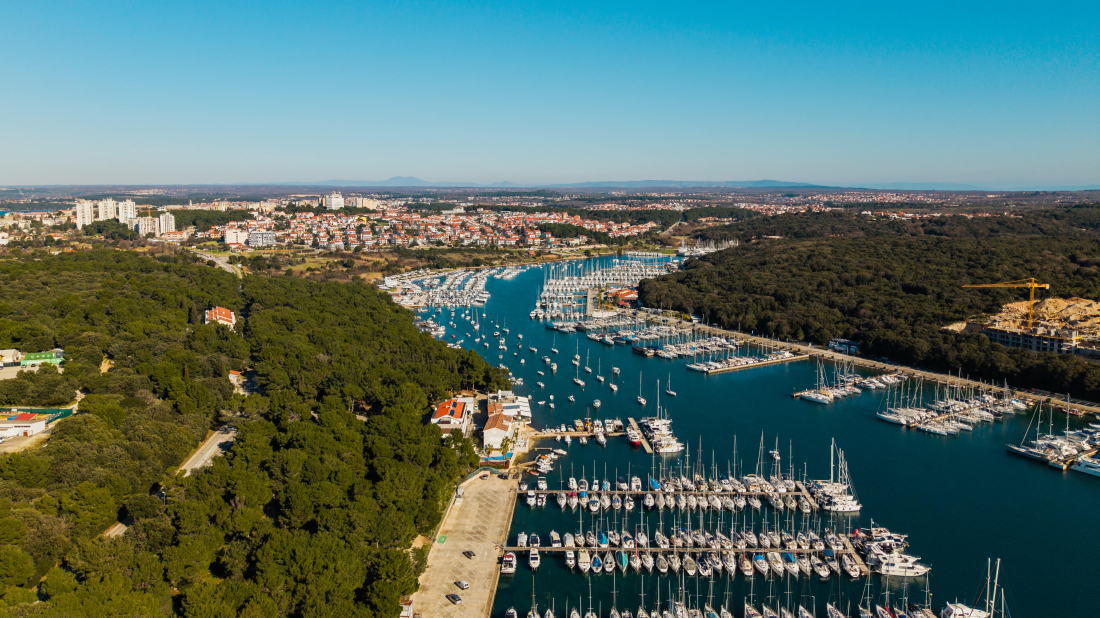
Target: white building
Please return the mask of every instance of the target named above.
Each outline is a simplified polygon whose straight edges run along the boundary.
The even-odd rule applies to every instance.
[[[101,221],[105,221],[111,219],[116,219],[118,216],[118,211],[117,204],[111,197],[98,202],[97,207],[98,211],[96,216],[96,220]]]
[[[132,200],[128,199],[117,203],[117,218],[119,222],[124,223],[128,220],[138,217],[137,216],[136,204]]]
[[[444,436],[455,430],[460,431],[465,435],[469,434],[473,412],[476,410],[476,401],[473,397],[450,399],[440,402],[436,407],[430,422],[439,426]]]
[[[85,226],[95,221],[95,203],[90,201],[78,200],[74,208],[75,222],[77,229],[81,229]]]
[[[501,414],[513,421],[517,416],[521,419],[531,419],[530,398],[515,395],[513,391],[498,391],[497,393],[489,395],[488,402],[488,412],[490,416],[497,414]]]
[[[157,235],[158,220],[149,216],[144,217],[139,217],[128,220],[127,225],[130,226],[137,231],[140,236],[144,237],[150,234]]]
[[[158,236],[168,233],[176,231],[174,215],[171,213],[165,213],[160,215],[158,222]]]
[[[339,192],[334,192],[323,197],[323,204],[326,209],[333,210],[338,210],[344,207],[344,199]]]
[[[21,436],[25,437],[35,435],[45,430],[46,426],[46,420],[44,417],[38,420],[38,415],[31,413],[19,413],[14,410],[15,414],[11,421],[4,417],[0,422],[0,437],[7,438]]]
[[[504,440],[513,438],[513,424],[503,414],[490,414],[482,432],[483,448],[486,453],[502,450]]]
[[[226,228],[222,241],[226,244],[245,244],[249,239],[250,234],[247,230],[235,228]]]

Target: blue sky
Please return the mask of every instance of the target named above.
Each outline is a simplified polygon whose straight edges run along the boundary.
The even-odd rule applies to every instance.
[[[729,180],[776,179],[843,185],[900,182],[963,182],[993,186],[1100,184],[1100,3],[904,3],[570,2],[66,2],[16,1],[0,4],[0,184],[213,183],[382,179],[403,174],[434,181],[545,183],[640,179]]]

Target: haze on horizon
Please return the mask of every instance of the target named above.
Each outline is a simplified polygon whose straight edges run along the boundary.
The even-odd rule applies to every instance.
[[[375,181],[397,176],[480,184],[507,181],[524,185],[656,179],[717,181],[771,179],[835,186],[871,186],[889,183],[956,183],[996,188],[1100,185],[1100,38],[1095,27],[1100,6],[1094,3],[925,3],[915,6],[796,3],[777,10],[763,4],[604,2],[584,6],[549,2],[298,3],[274,6],[235,2],[73,4],[43,1],[0,8],[0,53],[5,60],[6,97],[0,98],[0,184],[233,184],[341,179]]]

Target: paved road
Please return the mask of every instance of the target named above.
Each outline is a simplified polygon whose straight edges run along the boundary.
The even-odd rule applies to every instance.
[[[230,447],[236,436],[236,429],[231,427],[223,427],[206,439],[184,462],[179,469],[186,477],[194,470],[208,465],[214,457],[223,453]],[[117,522],[103,532],[103,536],[118,537],[123,535],[132,524],[132,520],[128,519],[123,522]]]
[[[465,496],[450,509],[429,555],[427,568],[420,578],[421,588],[413,595],[414,612],[423,618],[487,618],[491,610],[499,572],[499,548],[506,540],[515,505],[516,481],[499,479],[491,474],[487,481],[476,477],[464,485]],[[444,596],[451,593],[457,594],[463,599],[461,604],[453,605]],[[464,580],[470,583],[469,590],[459,590],[454,582]],[[468,550],[476,551],[476,557],[470,560],[461,554]],[[437,542],[445,537],[445,543]]]
[[[186,477],[194,470],[208,465],[214,457],[227,451],[235,439],[236,435],[236,429],[231,427],[223,427],[206,439],[181,465],[179,469]]]
[[[190,249],[201,258],[214,261],[219,267],[236,276],[240,277],[241,274],[237,267],[229,263],[226,257],[218,256],[194,249]]]

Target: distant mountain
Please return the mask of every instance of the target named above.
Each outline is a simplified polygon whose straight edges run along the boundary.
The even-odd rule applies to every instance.
[[[960,183],[944,182],[897,182],[895,183],[883,183],[860,185],[858,188],[881,190],[923,191],[927,190],[942,191],[979,191],[992,190],[988,187]]]
[[[659,188],[663,187],[676,188],[707,187],[738,188],[830,188],[824,186],[805,183],[773,180],[741,181],[687,181],[665,180],[641,180],[639,181],[601,181],[565,184],[543,185],[538,186],[550,188],[567,188],[571,187],[582,188],[604,187],[609,188]]]
[[[1055,185],[1015,186],[999,184],[981,185],[947,182],[898,182],[894,183],[882,183],[861,185],[856,188],[878,190],[919,191],[1079,191],[1100,190],[1100,185],[1081,185],[1077,186]]]

